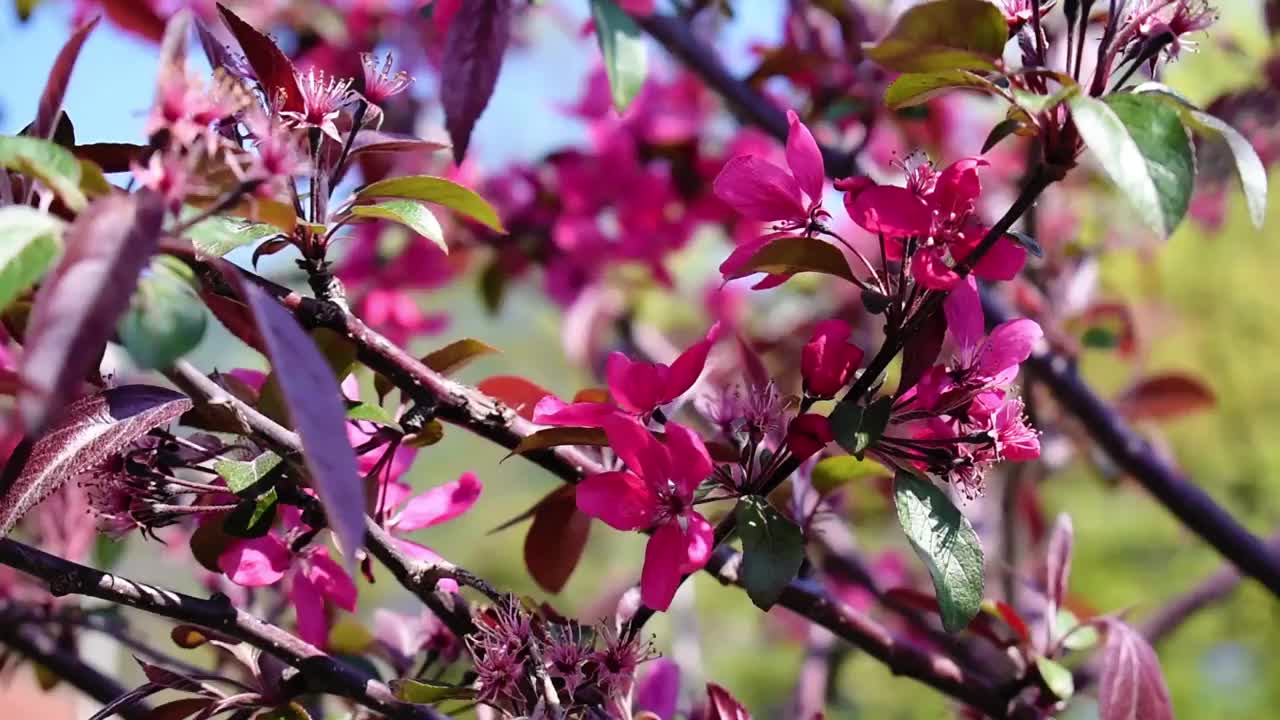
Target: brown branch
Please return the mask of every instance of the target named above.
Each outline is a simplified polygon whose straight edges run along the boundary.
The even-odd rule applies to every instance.
[[[31,660],[101,704],[106,705],[129,692],[127,688],[79,658],[74,652],[60,646],[55,638],[37,624],[19,622],[0,607],[0,644],[7,646]],[[118,713],[126,720],[144,720],[150,716],[150,711],[145,702],[138,702],[121,709]]]
[[[84,595],[214,630],[261,649],[300,671],[310,691],[332,694],[347,698],[392,718],[408,720],[438,720],[444,716],[426,705],[413,705],[399,701],[384,683],[333,658],[314,646],[279,628],[233,606],[226,596],[203,599],[143,583],[68,561],[10,539],[2,539],[0,543],[0,563],[48,582],[49,590],[55,596]]]

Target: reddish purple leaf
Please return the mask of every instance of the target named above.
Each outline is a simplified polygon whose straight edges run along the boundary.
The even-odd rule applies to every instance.
[[[714,683],[707,683],[708,705],[707,720],[751,720],[750,712],[724,688]]]
[[[218,8],[225,24],[236,39],[259,82],[272,100],[282,91],[285,96],[282,109],[288,111],[302,111],[302,97],[295,68],[292,62],[271,39],[251,26],[219,3]]]
[[[366,129],[359,131],[353,143],[349,154],[354,157],[362,154],[377,153],[393,153],[410,152],[423,154],[445,149],[448,145],[411,136]]]
[[[560,592],[572,574],[583,553],[590,532],[590,518],[576,509],[575,486],[564,486],[546,497],[538,505],[524,543],[524,559],[531,575],[541,588],[551,593]]]
[[[100,0],[100,4],[107,18],[115,25],[154,43],[161,40],[165,27],[165,20],[158,15],[149,3],[136,0]]]
[[[1061,608],[1066,594],[1070,574],[1074,534],[1072,522],[1069,515],[1063,513],[1058,516],[1048,543],[1046,562],[1046,570],[1047,576],[1046,591],[1053,608]]]
[[[28,433],[37,434],[57,410],[74,398],[83,379],[96,367],[102,349],[113,334],[118,318],[127,307],[139,276],[157,247],[165,211],[164,197],[147,190],[136,194],[102,197],[80,214],[65,233],[66,251],[37,293],[31,313],[19,375],[23,385],[18,394],[18,407]]]
[[[99,21],[95,18],[82,26],[73,33],[59,52],[50,71],[46,84],[38,104],[36,117],[30,134],[35,137],[49,139],[54,131],[73,69],[84,42]]]
[[[244,58],[233,53],[230,48],[218,39],[206,25],[197,18],[195,24],[200,43],[206,57],[213,69],[222,68],[237,77],[248,80],[255,78],[253,70]]]
[[[155,428],[173,421],[193,406],[186,396],[165,388],[141,385],[125,385],[85,396],[67,407],[50,430],[35,441],[24,441],[12,455],[0,483],[3,493],[0,503],[0,537],[7,535],[22,516],[69,479],[92,468]]]
[[[1139,421],[1143,420],[1158,421],[1169,420],[1188,414],[1213,408],[1217,402],[1214,393],[1202,380],[1184,373],[1171,372],[1147,377],[1138,382],[1116,400],[1117,409],[1130,420]]]
[[[1098,699],[1100,720],[1172,720],[1173,712],[1169,692],[1162,674],[1157,655],[1145,638],[1135,630],[1119,620],[1107,620],[1107,640],[1104,652],[1100,691]]]
[[[942,348],[946,333],[946,318],[941,312],[936,312],[926,318],[919,332],[908,338],[904,344],[902,366],[898,388],[896,392],[900,395],[915,386],[927,370],[933,366]]]
[[[73,147],[72,151],[79,158],[94,162],[105,173],[128,172],[131,168],[131,163],[136,162],[141,165],[145,165],[145,159],[151,151],[149,146],[126,143],[90,143]]]
[[[494,90],[510,35],[512,0],[469,0],[461,5],[449,24],[441,64],[441,99],[445,110],[446,124],[453,145],[455,162],[460,163],[465,155],[475,123],[484,110]]]
[[[246,302],[252,310],[281,390],[289,416],[300,437],[312,483],[349,565],[354,563],[355,551],[361,547],[364,534],[365,500],[356,457],[348,439],[343,394],[329,364],[313,341],[285,308],[259,288],[245,282],[243,286]]]
[[[535,406],[542,398],[552,394],[550,391],[526,379],[516,376],[499,375],[488,378],[478,383],[477,387],[480,391],[501,401],[527,420],[532,420]]]

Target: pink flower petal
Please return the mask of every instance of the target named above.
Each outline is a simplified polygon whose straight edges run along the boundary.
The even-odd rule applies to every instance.
[[[613,352],[608,358],[606,368],[606,376],[611,396],[619,407],[629,412],[640,414],[649,413],[662,402],[661,398],[669,372],[668,367],[645,362],[632,361],[621,352]]]
[[[395,532],[409,532],[446,522],[464,513],[472,507],[482,492],[483,486],[474,473],[465,472],[455,481],[432,488],[409,500],[394,522]]]
[[[430,549],[420,544],[401,538],[392,538],[397,547],[407,555],[417,561],[434,564],[445,561],[442,557]],[[458,592],[458,586],[456,581],[449,579],[442,579],[437,582],[435,589],[444,592]]]
[[[763,221],[802,220],[807,218],[806,208],[802,200],[800,187],[793,176],[781,168],[754,155],[736,156],[728,161],[713,183],[713,191],[718,198],[747,218]]]
[[[621,471],[610,471],[589,476],[577,485],[575,494],[578,509],[589,516],[599,519],[618,530],[627,531],[642,529],[650,523],[656,501],[648,484],[631,472]]]
[[[304,641],[322,649],[327,646],[329,626],[325,611],[323,597],[315,586],[303,575],[299,573],[292,578],[287,596],[294,607],[297,633]]]
[[[1001,324],[995,328],[983,346],[977,364],[980,373],[989,376],[997,376],[1025,361],[1038,341],[1043,337],[1043,331],[1035,321],[1025,318],[1020,318]]]
[[[709,352],[717,339],[720,331],[720,323],[715,323],[704,338],[690,347],[671,364],[660,402],[665,403],[675,399],[691,388],[704,369]]]
[[[825,173],[823,160],[820,149],[809,129],[801,122],[795,112],[789,110],[787,114],[789,129],[786,147],[786,156],[788,164],[801,189],[808,197],[811,204],[821,202]]]
[[[652,485],[665,484],[670,476],[670,458],[665,446],[658,442],[648,430],[634,419],[627,417],[616,417],[608,419],[603,426],[611,447],[627,466],[633,472]]]
[[[939,251],[935,248],[926,248],[916,252],[912,259],[911,272],[914,279],[926,288],[933,290],[951,290],[961,278],[946,263]]]
[[[929,201],[943,217],[955,216],[960,217],[972,212],[975,204],[981,193],[981,184],[977,169],[990,164],[981,158],[969,157],[957,161],[943,170],[938,176],[934,190],[928,197]]]
[[[675,719],[679,699],[680,683],[680,670],[676,663],[662,656],[648,664],[648,669],[641,677],[637,684],[635,696],[635,708],[636,712],[647,711],[662,720]]]
[[[708,561],[714,548],[714,529],[708,521],[700,514],[696,512],[689,512],[684,516],[688,524],[684,532],[685,550],[683,562],[680,569],[681,573],[691,573],[702,569]]]
[[[993,281],[1005,281],[1012,280],[1021,270],[1025,264],[1027,257],[1027,250],[1006,236],[997,241],[992,247],[979,261],[974,269],[974,274],[983,279]]]
[[[567,404],[553,396],[549,395],[538,402],[534,410],[533,422],[545,425],[587,427],[599,427],[606,418],[621,414],[616,406],[606,403],[582,402]]]
[[[218,559],[218,566],[232,582],[247,587],[258,587],[272,585],[280,581],[290,566],[291,555],[288,549],[280,539],[272,534],[257,538],[240,540],[235,542],[222,552]]]
[[[851,219],[861,227],[874,234],[882,233],[888,237],[902,237],[928,234],[932,225],[932,214],[928,205],[920,198],[905,188],[896,186],[878,185],[863,190],[851,199],[846,196],[846,208]]]
[[[658,527],[647,543],[644,563],[641,579],[641,599],[646,606],[654,610],[663,611],[668,609],[680,582],[681,576],[680,569],[687,555],[686,540],[678,524],[674,522],[668,522]]]
[[[944,301],[944,311],[948,329],[962,354],[966,354],[969,350],[978,347],[985,335],[985,320],[975,280],[971,277],[956,285]]]
[[[670,421],[665,427],[665,444],[670,456],[673,475],[672,479],[677,482],[681,494],[688,498],[692,498],[694,491],[713,471],[714,465],[701,438],[689,428]]]
[[[337,606],[350,612],[355,610],[357,595],[357,589],[351,577],[335,562],[330,558],[326,550],[322,549],[308,556],[302,572],[314,586],[318,592]]]

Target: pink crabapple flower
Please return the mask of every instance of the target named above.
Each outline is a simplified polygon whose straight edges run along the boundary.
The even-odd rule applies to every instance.
[[[613,352],[607,360],[606,377],[612,403],[580,402],[568,404],[551,395],[540,400],[535,408],[533,422],[549,425],[601,427],[606,420],[617,417],[637,417],[646,419],[663,406],[678,398],[691,388],[703,372],[709,352],[719,337],[721,325],[717,322],[710,329],[704,338],[688,348],[670,364],[633,361],[621,352]]]
[[[469,511],[478,499],[484,486],[474,473],[464,472],[457,480],[434,487],[416,495],[412,495],[412,487],[403,482],[391,481],[383,485],[381,507],[387,515],[384,525],[400,549],[415,560],[431,563],[439,562],[443,558],[429,548],[404,538],[406,534],[445,523]],[[436,589],[452,592],[458,588],[453,580],[440,580]]]
[[[413,78],[406,72],[402,70],[392,73],[392,67],[393,59],[391,53],[387,53],[383,62],[379,68],[378,58],[370,53],[361,53],[360,57],[363,70],[364,89],[363,94],[368,101],[376,105],[408,89],[414,82]]]
[[[654,530],[647,544],[641,579],[641,597],[645,605],[655,610],[667,610],[683,574],[702,569],[710,556],[713,540],[713,529],[706,519],[694,509],[694,492],[713,470],[712,461],[701,439],[692,430],[675,423],[666,423],[664,440],[660,441],[634,419],[614,416],[603,422],[611,446],[625,464],[626,469],[595,474],[584,479],[577,489],[576,499],[579,510],[621,531]]]
[[[907,186],[877,185],[861,177],[843,181],[836,186],[846,192],[845,204],[851,219],[866,231],[885,236],[887,260],[901,261],[909,238],[914,240],[916,249],[910,260],[912,277],[927,289],[950,290],[961,278],[952,267],[964,259],[980,244],[988,229],[977,217],[976,204],[982,190],[977,168],[990,164],[981,158],[971,157],[957,161],[939,173],[922,155],[914,154],[901,164],[907,175]],[[980,260],[973,269],[974,275],[987,280],[1010,280],[1020,271],[1026,259],[1026,250],[1006,235],[1000,239]]]
[[[297,73],[297,80],[302,97],[303,111],[285,111],[280,114],[292,120],[298,127],[317,128],[336,142],[342,143],[342,139],[335,122],[341,110],[352,98],[352,78],[340,79],[326,74],[323,69],[317,70],[313,68],[305,74]]]
[[[801,356],[801,372],[805,391],[814,397],[823,398],[833,398],[846,384],[862,361],[863,351],[857,346],[847,341],[853,329],[847,322],[836,318],[818,323],[809,341],[803,348]]]

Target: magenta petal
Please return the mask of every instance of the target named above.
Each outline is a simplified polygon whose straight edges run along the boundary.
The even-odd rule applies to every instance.
[[[544,425],[586,427],[599,427],[605,418],[620,414],[616,406],[606,403],[580,402],[568,404],[549,394],[538,402],[534,409],[533,422]]]
[[[963,350],[977,347],[981,342],[985,334],[985,319],[975,281],[972,277],[967,277],[964,282],[958,283],[944,301],[944,312],[948,329],[957,346]]]
[[[696,381],[704,369],[708,355],[719,334],[721,324],[717,322],[711,328],[704,339],[694,344],[683,353],[671,364],[660,403],[670,402],[688,390]]]
[[[443,558],[432,550],[422,545],[402,538],[393,538],[395,545],[407,555],[417,561],[432,564],[443,562]],[[437,582],[435,589],[444,592],[458,592],[458,586],[456,581],[449,579],[442,579]]]
[[[329,626],[325,612],[323,597],[315,586],[301,572],[292,578],[287,596],[295,609],[297,634],[305,641],[321,649],[327,646]]]
[[[1027,255],[1026,249],[1006,236],[997,241],[992,247],[979,261],[974,269],[974,274],[983,279],[993,281],[1005,281],[1012,280],[1020,272],[1026,261]]]
[[[676,717],[680,687],[680,670],[676,663],[666,658],[659,658],[647,664],[649,669],[641,677],[637,684],[635,695],[635,708],[637,712],[648,711],[662,720],[669,720]]]
[[[218,566],[231,581],[244,587],[260,587],[274,584],[282,579],[290,565],[291,555],[288,549],[280,539],[273,535],[267,535],[263,537],[236,541],[224,550],[218,558]]]
[[[483,488],[482,484],[472,472],[465,472],[455,481],[438,486],[422,493],[407,502],[395,521],[395,529],[400,532],[408,532],[428,527],[448,521],[464,513],[472,507],[480,495]]]
[[[982,375],[995,376],[1015,367],[1028,358],[1034,346],[1043,336],[1043,331],[1035,321],[1025,318],[1021,318],[1001,324],[995,328],[983,346],[977,364],[977,369]]]
[[[850,201],[846,199],[846,205],[850,218],[861,227],[872,233],[882,233],[888,237],[902,237],[928,234],[932,225],[932,214],[928,205],[920,198],[905,188],[896,186],[878,185],[861,191]]]
[[[642,414],[650,412],[661,403],[661,396],[669,371],[665,366],[659,366],[653,363],[633,361],[620,352],[610,353],[606,366],[606,376],[610,394],[619,407],[629,412]]]
[[[685,547],[684,559],[680,569],[681,573],[691,573],[702,569],[709,560],[714,548],[714,529],[708,521],[700,514],[696,512],[689,512],[684,516],[687,523],[687,527],[684,532]]]
[[[933,191],[927,198],[943,216],[962,216],[971,212],[981,193],[981,183],[977,170],[990,164],[986,161],[974,156],[957,161],[946,168],[939,174]]]
[[[624,471],[611,471],[586,477],[576,488],[576,503],[579,510],[588,515],[599,519],[618,530],[629,531],[641,529],[651,522],[655,499],[647,483],[633,473]]]
[[[624,462],[630,470],[651,484],[666,482],[670,475],[670,464],[668,452],[664,446],[656,440],[648,430],[633,418],[622,416],[616,416],[605,421],[603,426],[611,448]]]
[[[663,611],[667,610],[680,583],[682,562],[686,555],[685,538],[678,524],[674,522],[668,522],[658,527],[647,543],[641,579],[641,599],[646,606],[654,610]]]
[[[736,156],[728,161],[713,183],[713,189],[716,196],[739,213],[748,218],[763,221],[800,220],[808,217],[801,195],[801,190],[794,177],[779,167],[753,155]]]
[[[310,555],[303,569],[303,573],[322,595],[330,600],[337,606],[350,612],[355,610],[357,594],[357,588],[349,575],[323,551]]]
[[[949,290],[955,287],[960,278],[947,264],[939,252],[934,248],[927,248],[916,252],[912,259],[911,272],[916,281],[925,287],[932,290]]]
[[[824,164],[820,149],[809,129],[802,123],[794,111],[787,111],[789,127],[786,149],[787,162],[802,191],[808,196],[810,203],[817,203],[821,201],[825,175]]]
[[[672,473],[682,495],[688,498],[692,497],[699,484],[710,475],[714,467],[713,463],[701,438],[689,428],[670,421],[665,427],[665,444],[670,456]]]

